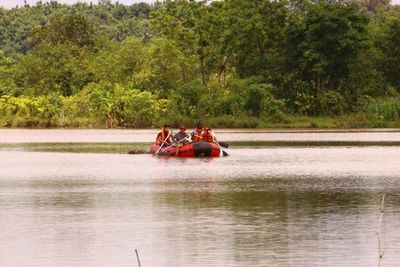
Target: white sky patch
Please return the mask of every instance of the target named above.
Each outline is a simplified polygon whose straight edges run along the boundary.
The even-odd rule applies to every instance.
[[[17,5],[20,7],[24,6],[25,1],[23,0],[0,0],[0,6],[2,6],[7,9],[10,9],[17,6]],[[114,3],[118,2],[125,5],[131,5],[135,3],[137,3],[144,2],[149,4],[154,2],[155,4],[156,0],[113,0],[110,2]],[[88,3],[93,2],[93,4],[98,4],[98,0],[57,0],[58,3],[63,4],[75,4],[79,2],[84,2]],[[26,0],[27,4],[32,5],[36,5],[36,3],[40,1],[38,0]],[[42,0],[42,3],[51,2],[48,0]]]

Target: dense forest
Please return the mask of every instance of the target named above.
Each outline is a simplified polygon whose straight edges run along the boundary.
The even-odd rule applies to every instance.
[[[207,123],[217,127],[339,127],[400,127],[400,6],[392,6],[389,0],[330,0],[326,1],[290,0],[256,0],[252,1],[234,0],[213,1],[167,0],[152,4],[140,3],[129,6],[105,0],[99,0],[98,4],[78,2],[72,6],[51,0],[8,10],[0,8],[0,127],[124,127],[131,128],[158,127],[163,124],[194,126],[198,123]]]

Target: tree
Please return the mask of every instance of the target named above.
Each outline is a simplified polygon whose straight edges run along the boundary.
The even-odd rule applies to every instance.
[[[87,51],[80,49],[72,44],[60,44],[55,46],[45,43],[35,47],[34,53],[21,57],[20,61],[15,66],[14,72],[15,74],[15,83],[20,87],[25,89],[24,93],[34,95],[47,94],[51,92],[59,92],[65,96],[69,96],[82,89],[87,82],[88,76],[88,58]]]
[[[206,20],[209,10],[205,0],[196,2],[197,1],[179,0],[175,1],[169,0],[165,0],[165,10],[152,13],[152,24],[155,28],[160,30],[163,35],[174,40],[182,51],[184,53],[190,57],[195,54],[199,61],[200,76],[201,84],[206,85],[206,75],[205,60],[212,52],[214,48],[212,43],[210,41],[209,25]]]
[[[399,16],[400,12],[395,12],[392,14],[381,14],[378,22],[378,26],[375,33],[375,40],[374,38],[375,46],[379,51],[378,55],[377,64],[378,68],[382,71],[388,83],[395,88],[400,93],[400,79],[399,75],[400,71],[400,51],[399,47],[400,39],[400,20]]]
[[[56,14],[46,25],[36,28],[32,35],[33,49],[33,53],[22,57],[15,70],[16,84],[25,89],[33,89],[30,94],[46,94],[54,91],[59,92],[66,96],[70,96],[83,88],[90,80],[88,70],[88,55],[93,49],[95,44],[96,34],[94,26],[82,14]]]
[[[3,52],[0,49],[0,96],[4,95],[5,94],[9,94],[11,91],[10,84],[12,84],[11,79],[12,81],[12,66],[16,63],[13,59],[5,57]]]
[[[281,59],[280,51],[282,51],[282,43],[284,39],[284,30],[286,26],[287,14],[286,1],[273,1],[267,0],[251,1],[230,0],[226,1],[231,25],[230,28],[231,33],[234,37],[231,42],[234,48],[236,61],[235,66],[241,78],[256,76],[261,75],[264,79],[269,80],[276,72],[282,64]]]
[[[208,6],[209,10],[208,15],[206,18],[208,26],[208,31],[210,35],[210,42],[214,47],[213,51],[207,59],[206,65],[211,75],[216,70],[216,77],[218,82],[220,82],[223,74],[225,74],[230,61],[234,53],[236,46],[235,25],[232,21],[231,11],[225,3],[217,1],[218,2],[213,2]]]
[[[98,45],[100,45],[97,50],[98,50],[93,56],[91,68],[91,73],[93,73],[95,82],[101,80],[113,83],[130,83],[138,89],[145,89],[144,87],[147,79],[148,63],[149,60],[148,49],[142,40],[134,37],[132,37],[125,40],[121,46],[116,42],[101,38]]]
[[[160,98],[167,99],[172,90],[196,78],[196,73],[192,68],[196,63],[196,56],[186,57],[179,48],[174,41],[164,38],[153,38],[150,43],[149,52],[150,63],[149,61],[150,75],[147,90],[158,94]]]
[[[67,14],[57,13],[51,17],[49,23],[43,26],[40,26],[34,29],[31,35],[32,41],[34,46],[43,43],[48,43],[54,45],[62,44],[67,43],[73,44],[81,48],[87,47],[89,48],[93,48],[96,34],[96,29],[94,25],[82,14]]]
[[[145,41],[149,41],[151,39],[152,35],[152,34],[148,20],[133,18],[128,18],[130,19],[118,20],[117,23],[116,28],[113,32],[111,36],[114,39],[119,42],[123,42],[126,39],[130,37],[134,37],[142,39]]]
[[[391,0],[357,0],[358,4],[362,7],[365,7],[367,11],[371,12],[375,14],[382,8],[387,8],[390,6],[391,2]]]
[[[253,86],[249,88],[248,94],[245,99],[245,102],[243,108],[248,111],[249,111],[252,116],[254,116],[259,117],[264,108],[265,103],[264,99],[266,92],[263,86]]]
[[[303,101],[311,98],[311,102],[316,100],[322,90],[339,90],[341,83],[346,82],[350,74],[350,64],[364,49],[368,47],[368,37],[366,33],[366,27],[368,20],[365,16],[358,14],[358,6],[333,5],[323,3],[319,4],[307,4],[307,11],[303,17],[297,18],[293,18],[290,22],[286,34],[286,41],[285,48],[287,52],[287,62],[286,67],[289,79],[288,84],[292,89],[288,88],[284,94],[294,108],[298,104],[294,103],[299,101],[298,97],[302,95]],[[314,111],[318,112],[318,107]]]
[[[193,116],[198,117],[200,111],[199,110],[199,103],[202,97],[206,92],[205,87],[201,85],[199,81],[195,80],[191,82],[183,85],[177,88],[172,96],[173,102],[177,107],[173,109],[176,114],[180,115],[189,116],[189,117]],[[200,114],[204,115],[204,113],[200,113]]]

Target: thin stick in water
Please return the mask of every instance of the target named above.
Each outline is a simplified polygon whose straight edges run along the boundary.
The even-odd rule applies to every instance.
[[[136,254],[138,262],[138,266],[141,267],[141,265],[138,253],[137,249],[135,249]]]
[[[380,235],[382,219],[384,211],[384,205],[385,195],[383,195],[382,198],[382,202],[380,210],[380,216],[378,228],[377,234],[378,236],[378,241],[379,259],[379,265],[377,266],[381,266],[381,260],[383,257],[385,251],[381,252],[381,244]]]

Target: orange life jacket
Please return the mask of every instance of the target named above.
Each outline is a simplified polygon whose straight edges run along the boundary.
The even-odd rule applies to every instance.
[[[204,127],[201,136],[202,134],[202,141],[207,142],[214,142],[214,139],[212,133],[212,128],[209,126],[206,127]],[[209,129],[210,130],[205,129],[208,127]]]
[[[164,141],[168,143],[172,143],[171,137],[169,136],[169,132],[163,127],[160,133],[158,133],[156,140],[156,144],[159,145],[161,145],[163,142]],[[168,135],[168,139],[167,137]]]
[[[202,130],[197,128],[192,132],[191,138],[192,142],[198,142],[202,141]]]

